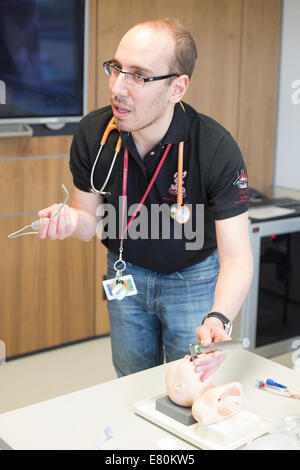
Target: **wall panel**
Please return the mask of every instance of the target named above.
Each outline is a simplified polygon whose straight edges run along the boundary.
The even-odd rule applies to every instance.
[[[102,63],[114,55],[120,40],[124,33],[138,22],[157,17],[177,17],[192,33],[198,46],[198,61],[187,93],[184,99],[201,112],[208,114],[230,129],[232,133],[236,134],[238,99],[239,65],[242,4],[242,0],[186,0],[183,5],[182,0],[153,0],[149,10],[149,3],[136,0],[103,0],[98,3],[98,47],[97,106],[103,106],[109,104],[108,85],[107,79],[102,69]]]
[[[102,62],[113,56],[122,35],[137,22],[151,18],[168,16],[176,17],[191,30],[197,42],[199,58],[185,100],[201,112],[210,115],[229,129],[240,145],[246,161],[251,186],[272,184],[276,128],[278,73],[281,26],[281,0],[174,0],[154,0],[150,3],[137,0],[91,0],[89,86],[89,110],[109,104],[107,78],[102,69]],[[36,236],[8,241],[7,234],[35,218],[30,216],[17,217],[12,214],[34,212],[41,207],[61,200],[63,195],[60,184],[64,183],[71,189],[72,185],[68,167],[68,155],[72,136],[26,138],[0,139],[0,230],[1,252],[0,281],[0,339],[6,339],[9,356],[109,332],[106,302],[102,298],[102,278],[105,272],[106,250],[97,238],[87,244],[73,239],[62,242],[40,241]]]
[[[182,0],[153,0],[149,9],[149,3],[138,0],[102,0],[98,2],[97,17],[97,92],[97,108],[109,104],[108,81],[102,69],[102,63],[114,56],[119,42],[124,33],[138,22],[157,17],[177,17],[192,33],[196,41],[198,49],[198,61],[187,93],[184,100],[189,103],[201,112],[209,115],[220,122],[236,136],[237,132],[240,62],[240,46],[242,7],[242,0],[186,0],[183,5]],[[99,286],[96,290],[96,333],[101,334],[109,331],[109,324],[106,307],[106,303],[102,298],[102,291]],[[97,282],[101,281],[105,272],[105,250],[98,240],[96,246],[96,276]]]
[[[276,133],[280,51],[282,0],[243,0],[241,56],[241,68],[238,127],[237,139],[247,162],[250,186],[258,187],[273,185]]]

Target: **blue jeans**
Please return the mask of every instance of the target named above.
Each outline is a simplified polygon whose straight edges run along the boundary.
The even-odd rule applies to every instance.
[[[189,351],[189,344],[198,342],[195,333],[196,328],[201,325],[203,318],[211,309],[213,302],[215,286],[219,270],[219,260],[217,251],[205,260],[181,271],[170,274],[164,274],[150,271],[132,264],[128,262],[123,275],[131,274],[135,282],[138,294],[126,297],[122,300],[108,300],[108,308],[110,321],[112,352],[114,366],[119,377],[137,372],[164,363],[164,359],[168,362],[184,357]],[[106,278],[110,279],[116,277],[113,265],[118,256],[109,252],[107,259],[108,266]]]

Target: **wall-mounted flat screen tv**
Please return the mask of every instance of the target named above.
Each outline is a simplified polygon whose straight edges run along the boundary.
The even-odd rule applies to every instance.
[[[87,113],[88,50],[88,27],[89,5],[88,0],[0,0],[0,130],[11,124],[45,124],[59,127],[66,123],[79,121],[83,115]]]

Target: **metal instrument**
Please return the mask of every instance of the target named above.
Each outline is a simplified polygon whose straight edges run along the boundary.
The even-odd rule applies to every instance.
[[[190,344],[189,346],[191,357],[195,357],[200,354],[213,352],[216,351],[225,351],[238,348],[248,348],[250,345],[250,341],[247,337],[235,340],[231,340],[220,342],[214,342],[209,345],[204,347],[200,344]]]

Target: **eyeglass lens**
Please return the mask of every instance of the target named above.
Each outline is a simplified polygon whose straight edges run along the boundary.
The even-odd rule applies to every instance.
[[[107,63],[104,65],[104,69],[107,75],[111,77],[115,77],[122,73],[125,75],[125,78],[127,82],[136,86],[144,86],[144,78],[139,76],[135,74],[132,74],[128,72],[124,72],[120,69],[112,64]]]

